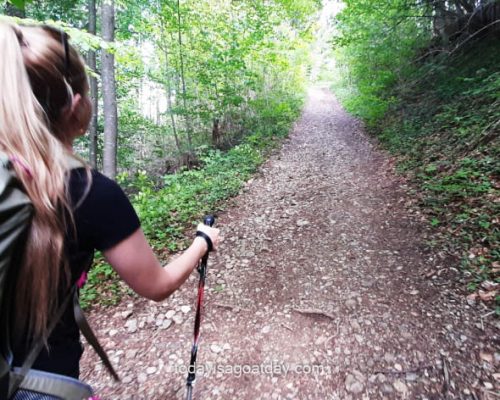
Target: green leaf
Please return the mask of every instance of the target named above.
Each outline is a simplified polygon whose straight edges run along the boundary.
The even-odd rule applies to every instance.
[[[25,8],[26,0],[10,0],[8,1],[19,9],[22,10],[26,9]],[[31,0],[27,0],[29,1]]]
[[[431,225],[435,227],[436,226],[440,224],[440,222],[437,218],[433,218],[430,223],[431,223]]]

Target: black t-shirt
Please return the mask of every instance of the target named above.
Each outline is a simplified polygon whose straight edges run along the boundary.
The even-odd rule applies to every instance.
[[[87,183],[87,172],[82,168],[71,170],[69,182],[69,193],[73,207],[74,226],[68,228],[65,241],[65,249],[71,270],[72,282],[76,282],[88,265],[96,249],[102,251],[108,250],[128,237],[140,227],[140,223],[135,211],[121,188],[113,181],[96,171],[92,171],[92,183],[85,198]],[[60,321],[56,326],[49,338],[49,352],[43,349],[32,368],[65,375],[77,378],[79,373],[79,362],[82,352],[79,336],[79,330],[74,318],[71,300]],[[26,345],[26,338],[17,338],[18,342],[14,345],[14,365],[20,366],[29,352]]]

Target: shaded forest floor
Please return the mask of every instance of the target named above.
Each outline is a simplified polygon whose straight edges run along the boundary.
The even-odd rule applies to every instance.
[[[312,89],[301,118],[282,148],[271,157],[217,221],[225,238],[218,253],[210,258],[195,395],[198,399],[494,399],[500,387],[499,323],[488,310],[467,303],[462,288],[453,286],[454,263],[427,250],[425,244],[431,234],[408,193],[406,182],[393,174],[393,161],[375,147],[356,120],[345,113],[327,89]],[[114,384],[92,351],[87,350],[83,358],[81,378],[93,385],[102,399],[184,399],[186,371],[191,347],[197,278],[194,273],[183,288],[166,301],[158,304],[133,297],[123,299],[117,307],[92,310],[90,319],[123,380],[121,384]]]

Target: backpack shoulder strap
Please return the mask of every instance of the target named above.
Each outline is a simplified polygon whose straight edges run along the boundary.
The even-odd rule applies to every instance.
[[[111,374],[116,381],[120,381],[119,377],[112,365],[105,351],[100,344],[97,338],[91,328],[81,308],[79,303],[78,292],[75,290],[73,297],[73,307],[75,319],[80,330],[83,335],[87,341],[93,348],[98,355],[110,374]]]
[[[116,381],[120,381],[119,377],[111,363],[105,351],[100,344],[96,336],[90,326],[80,306],[79,301],[78,290],[76,290],[72,293],[73,301],[73,309],[76,322],[82,334],[98,355],[110,374],[111,374]],[[66,156],[66,160],[68,169],[86,168],[86,166],[84,162],[73,154],[67,153]]]

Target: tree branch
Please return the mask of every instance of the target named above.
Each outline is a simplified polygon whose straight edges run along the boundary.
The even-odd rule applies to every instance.
[[[500,23],[500,19],[498,19],[486,25],[469,36],[455,47],[452,51],[449,52],[449,55],[453,54],[467,42],[477,35],[481,32],[496,24]]]

